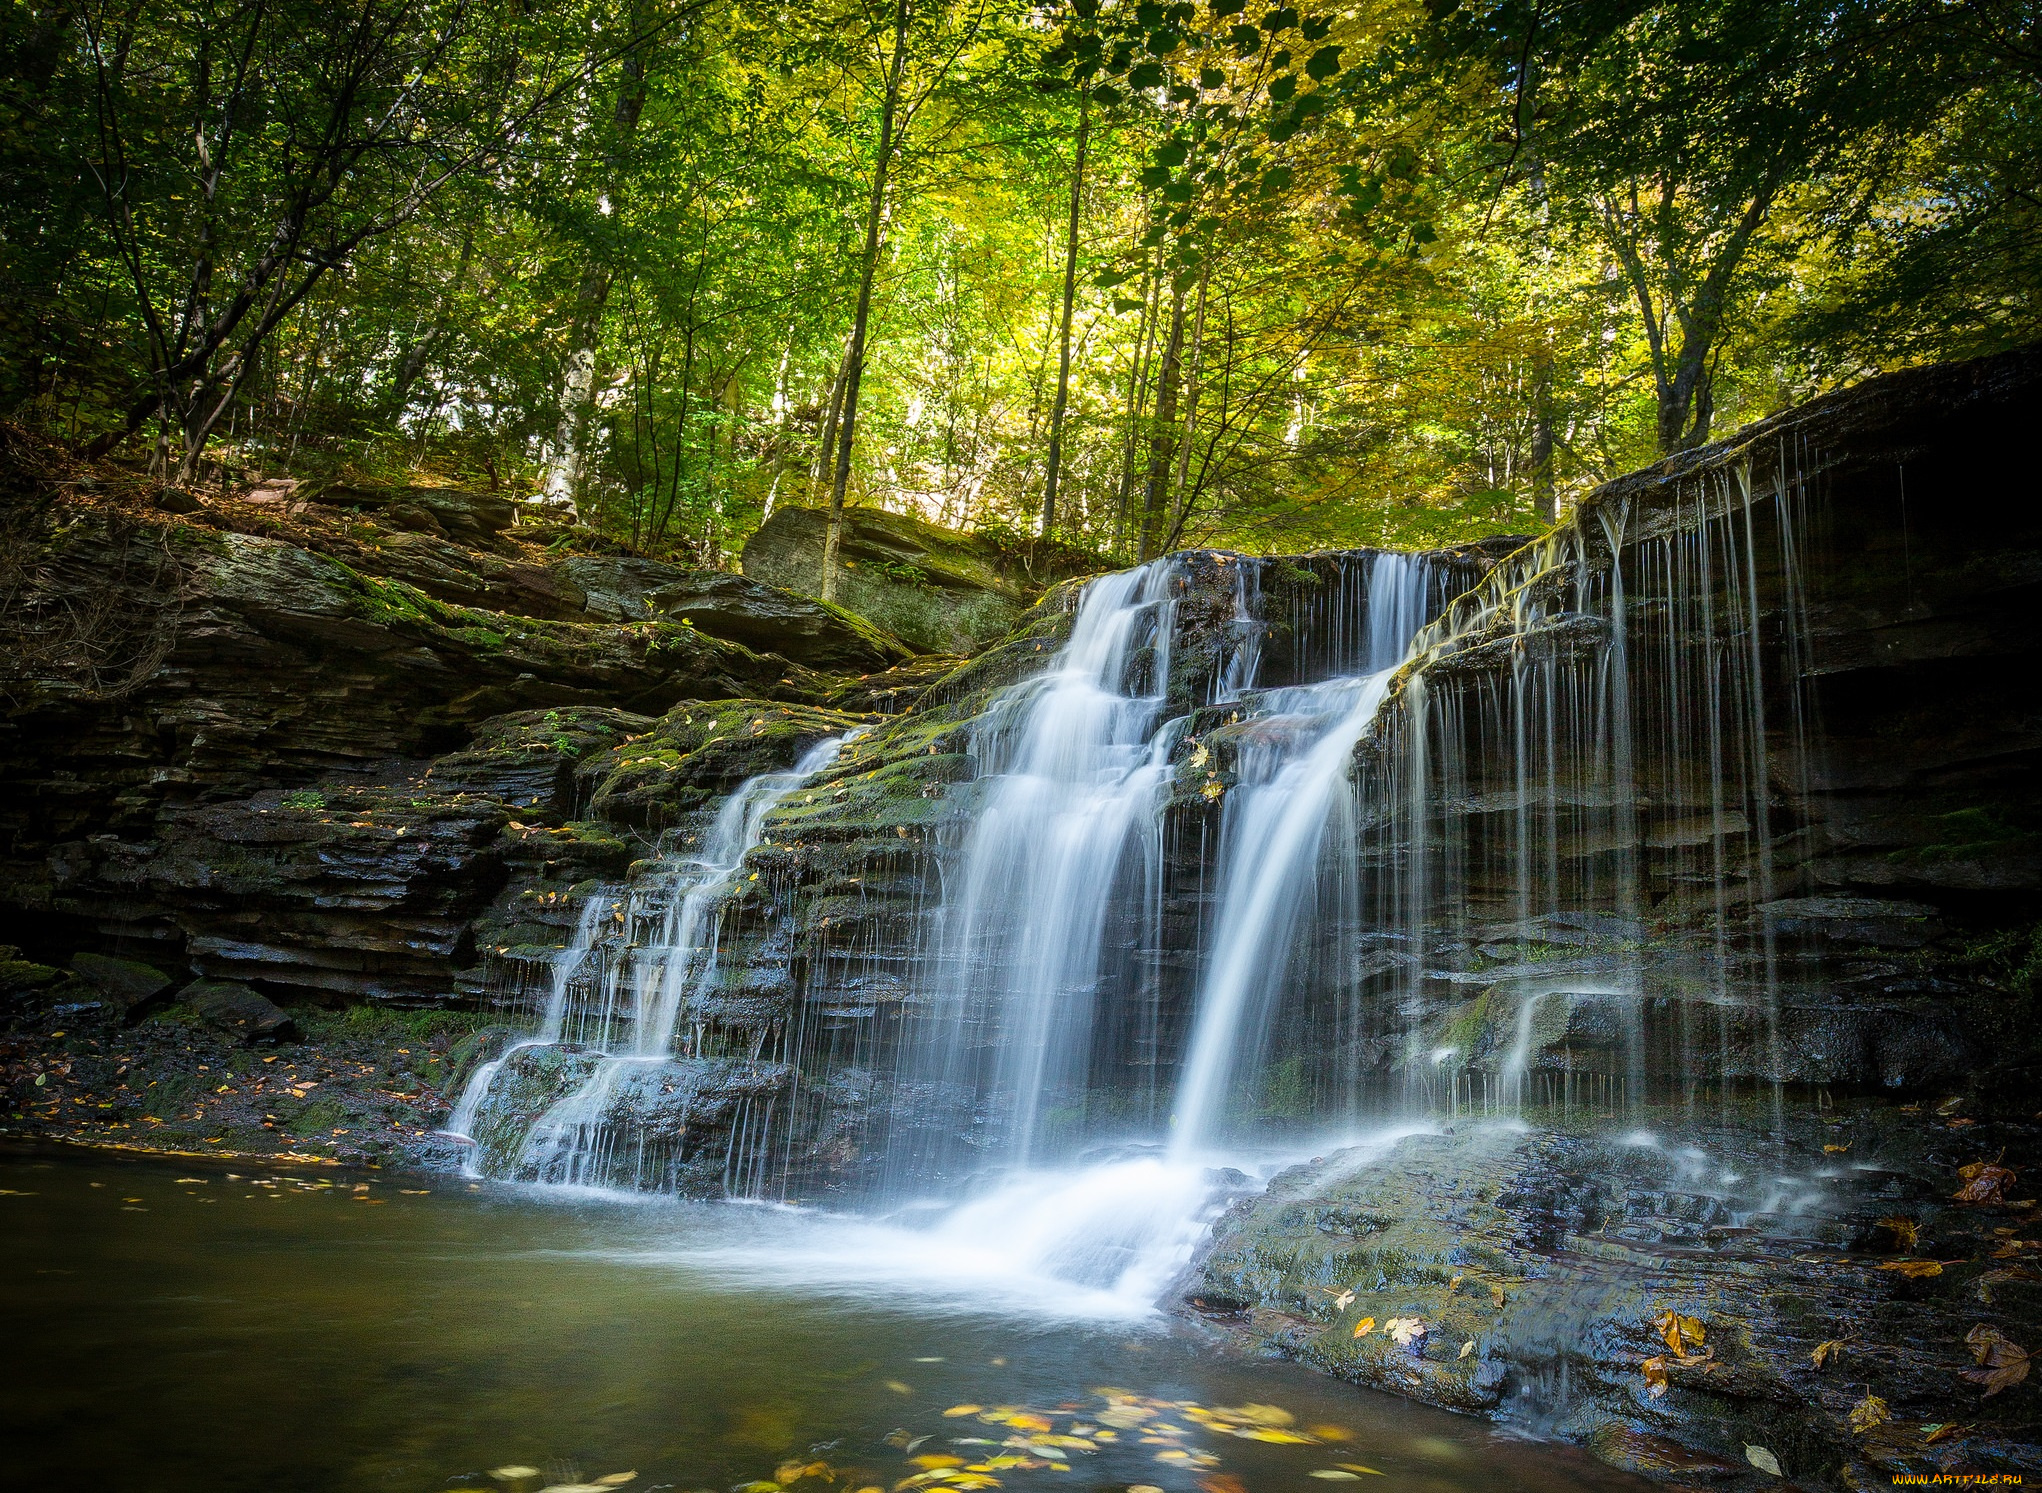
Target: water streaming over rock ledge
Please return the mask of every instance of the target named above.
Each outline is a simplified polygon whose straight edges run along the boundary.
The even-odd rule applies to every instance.
[[[1904,1192],[1943,1185],[1888,1112],[1838,1111],[1839,1095],[1959,1086],[1980,1052],[1966,1013],[1903,957],[1933,936],[1938,909],[1884,889],[1972,875],[1952,851],[1904,848],[1883,701],[1826,684],[1905,636],[1917,609],[1920,531],[1892,533],[1905,603],[1892,603],[1863,516],[1898,490],[1881,444],[1852,455],[1864,408],[1846,403],[1602,490],[1540,542],[1410,557],[1361,552],[1261,560],[1197,551],[1051,593],[1015,633],[780,787],[747,783],[738,799],[761,806],[746,849],[701,883],[675,859],[601,895],[553,983],[598,988],[643,955],[636,906],[704,894],[699,970],[669,1023],[718,1078],[662,1140],[696,1161],[645,1166],[644,1122],[600,1085],[623,1039],[534,1017],[540,1038],[470,1085],[477,1160],[491,1173],[827,1204],[861,1213],[820,1257],[726,1261],[746,1274],[971,1294],[974,1281],[1018,1282],[1062,1310],[1125,1316],[1181,1295],[1248,1340],[1358,1381],[1592,1440],[1610,1461],[1649,1468],[1673,1453],[1628,1438],[1653,1316],[1674,1299],[1715,1321],[1785,1321],[1761,1284],[1782,1270],[1842,1321],[1864,1294],[1809,1271],[1865,1246]],[[1789,1329],[1733,1347],[1767,1410],[1713,1402],[1705,1443],[1780,1444],[1810,1348]],[[1428,1325],[1414,1347],[1363,1329],[1389,1312]],[[1924,1307],[1920,1333],[1964,1336]]]

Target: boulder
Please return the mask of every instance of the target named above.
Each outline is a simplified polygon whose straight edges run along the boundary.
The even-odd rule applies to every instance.
[[[685,623],[706,634],[822,670],[868,673],[889,669],[915,656],[913,649],[851,611],[746,576],[717,571],[684,569],[641,558],[587,556],[567,559],[558,568],[567,581],[585,594],[587,614],[604,621],[627,622],[664,618]]]
[[[104,1002],[125,1016],[131,1017],[171,989],[174,980],[153,966],[137,961],[90,953],[80,953],[73,956],[70,966],[77,975],[94,987]]]
[[[178,995],[179,1001],[212,1026],[240,1037],[246,1042],[291,1040],[297,1036],[296,1027],[288,1014],[248,985],[231,981],[200,980],[187,985]]]
[[[1012,631],[1028,607],[1054,582],[1111,568],[1107,558],[1056,543],[1007,542],[985,534],[963,534],[914,518],[867,507],[847,510],[839,550],[837,600],[923,652],[970,653]],[[746,543],[741,561],[746,576],[805,594],[818,591],[828,516],[821,511],[782,506]]]
[[[400,528],[441,533],[472,543],[486,543],[497,533],[514,525],[519,508],[510,499],[494,494],[408,484],[383,484],[366,481],[334,480],[307,488],[302,495],[310,501],[378,513]]]

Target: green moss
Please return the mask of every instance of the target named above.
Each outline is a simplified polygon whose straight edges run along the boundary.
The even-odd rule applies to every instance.
[[[2036,831],[2021,824],[2006,808],[1992,806],[1973,806],[1935,816],[1941,837],[1936,842],[1893,852],[1888,859],[1898,863],[1932,863],[1941,861],[1972,860],[2008,853],[2021,844],[2042,839]]]

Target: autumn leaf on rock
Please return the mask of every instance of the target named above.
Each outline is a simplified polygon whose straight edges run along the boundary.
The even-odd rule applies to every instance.
[[[1669,1387],[1667,1364],[1663,1355],[1645,1359],[1641,1364],[1641,1371],[1646,1382],[1650,1397],[1654,1399],[1662,1397]]]
[[[1885,1423],[1890,1419],[1887,1403],[1879,1396],[1867,1395],[1851,1408],[1848,1419],[1849,1428],[1854,1432],[1864,1434]]]
[[[1958,1174],[1963,1184],[1952,1196],[1955,1201],[1969,1205],[1985,1205],[2004,1202],[2016,1179],[2016,1172],[1995,1162],[1974,1162],[1960,1168]]]
[[[1355,1324],[1351,1335],[1357,1339],[1365,1336],[1375,1328],[1375,1319],[1371,1316],[1367,1316],[1358,1320]]]
[[[1878,1225],[1893,1234],[1896,1249],[1911,1252],[1918,1244],[1918,1227],[1915,1221],[1897,1216],[1887,1216],[1877,1220]]]
[[[1698,1319],[1684,1315],[1667,1308],[1651,1319],[1653,1327],[1675,1355],[1683,1358],[1690,1356],[1700,1349],[1706,1336],[1705,1326]]]
[[[1415,1317],[1395,1317],[1385,1322],[1384,1327],[1385,1333],[1400,1346],[1408,1347],[1417,1339],[1424,1336],[1427,1330],[1422,1320]]]
[[[1356,1300],[1356,1294],[1352,1288],[1345,1290],[1336,1297],[1334,1303],[1336,1310],[1344,1312]]]
[[[1961,1377],[1984,1386],[1984,1398],[2026,1381],[2029,1370],[2029,1353],[2009,1340],[1993,1328],[1978,1323],[1967,1334],[1965,1340],[1972,1350],[1978,1368],[1961,1371]]]
[[[1940,1276],[1946,1262],[1916,1259],[1888,1261],[1876,1267],[1879,1271],[1894,1272],[1910,1279]]]
[[[1811,1354],[1811,1362],[1815,1368],[1822,1369],[1840,1354],[1846,1344],[1841,1340],[1829,1340],[1818,1344]]]
[[[1988,1270],[1974,1282],[1975,1294],[1980,1302],[1987,1305],[1995,1304],[1994,1292],[1996,1287],[2016,1281],[2042,1281],[2042,1273],[2025,1265]]]

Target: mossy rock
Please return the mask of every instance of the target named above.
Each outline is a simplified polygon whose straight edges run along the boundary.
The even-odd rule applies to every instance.
[[[1007,634],[1046,588],[1057,581],[1112,568],[1104,557],[1067,546],[987,533],[967,534],[875,508],[846,509],[838,556],[835,596],[842,605],[917,648],[928,652],[968,654]],[[783,506],[745,543],[742,562],[745,576],[793,591],[814,595],[822,588],[821,563],[829,519],[824,511]]]

